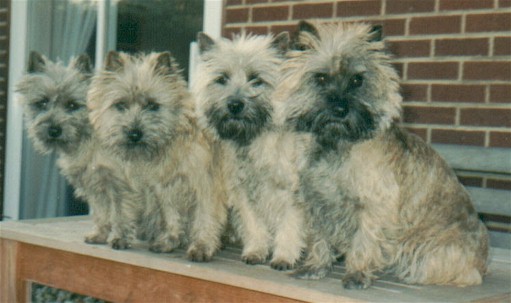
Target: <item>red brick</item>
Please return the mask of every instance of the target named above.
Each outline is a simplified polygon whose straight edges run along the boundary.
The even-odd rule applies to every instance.
[[[465,186],[480,187],[482,187],[483,183],[483,179],[481,177],[465,176],[458,176],[458,180]]]
[[[471,108],[467,109],[460,109],[460,124],[463,125],[477,126],[500,127],[511,127],[511,110],[507,109],[496,109]]]
[[[274,6],[270,7],[254,7],[252,10],[252,22],[273,21],[281,21],[288,20],[289,12],[289,6]]]
[[[431,17],[413,17],[410,22],[409,27],[409,31],[411,35],[432,34],[461,33],[461,16],[433,16]]]
[[[297,24],[293,24],[289,25],[273,25],[270,27],[270,31],[271,33],[276,34],[286,31],[290,33],[292,33],[296,31],[297,29]]]
[[[467,15],[466,20],[466,32],[484,32],[507,31],[511,31],[511,13],[490,13],[488,14],[473,14]]]
[[[242,0],[226,0],[226,2],[225,6],[238,5],[242,4]]]
[[[402,14],[411,13],[426,12],[430,12],[434,11],[435,4],[435,0],[426,0],[416,1],[418,0],[413,1],[407,0],[392,0],[386,2],[386,14]]]
[[[498,61],[484,62],[478,61],[476,62],[465,62],[464,64],[463,79],[468,80],[502,80],[507,81],[511,80],[511,61]]]
[[[458,79],[458,62],[412,62],[408,64],[408,79]]]
[[[499,7],[503,8],[504,6],[504,8],[507,7],[511,7],[511,0],[499,0]]]
[[[298,4],[293,7],[293,11],[292,18],[295,19],[323,18],[331,18],[333,15],[333,3],[321,3],[317,4]]]
[[[404,64],[402,63],[397,62],[397,63],[395,62],[393,63],[392,64],[393,68],[395,69],[400,78],[403,78],[403,74]]]
[[[377,21],[379,22],[374,22],[374,24],[381,24],[383,27],[383,32],[384,36],[401,36],[405,34],[405,28],[406,20],[404,19],[385,19],[387,20]]]
[[[485,99],[485,91],[486,87],[483,85],[450,85],[447,84],[443,85],[432,85],[431,97],[431,101],[448,102],[475,102],[484,103]]]
[[[247,33],[251,33],[257,35],[264,35],[268,34],[268,27],[264,26],[247,26],[249,27],[245,27],[245,29]]]
[[[457,0],[440,0],[439,7],[439,11],[450,10],[467,10],[482,9],[486,9],[493,8],[493,0],[465,0],[461,1]]]
[[[415,135],[421,138],[422,140],[427,141],[427,129],[423,128],[417,128],[405,127],[406,131]]]
[[[393,41],[388,43],[388,47],[389,51],[397,57],[402,57],[400,58],[409,57],[428,57],[430,54],[430,50],[431,40],[403,40],[401,41]]]
[[[463,145],[467,145],[484,146],[485,133],[481,131],[464,131],[456,130],[436,129],[432,129],[431,139],[432,143],[455,144]]]
[[[266,3],[269,1],[267,0],[245,0],[245,4],[253,4],[262,3]]]
[[[487,38],[477,38],[473,39],[441,39],[435,41],[435,56],[487,56],[489,52],[489,42]]]
[[[486,187],[489,188],[499,189],[504,190],[511,190],[511,180],[507,179],[489,179],[491,178],[487,179]]]
[[[502,84],[502,85],[497,84],[495,85],[491,85],[490,88],[490,102],[493,103],[511,103],[511,85]]]
[[[455,108],[431,107],[423,107],[409,106],[405,104],[403,107],[403,121],[406,123],[445,124],[454,124]]]
[[[222,31],[222,36],[230,39],[234,36],[232,35],[240,34],[242,30],[242,28],[240,27],[230,27],[228,28],[224,27]]]
[[[380,15],[381,9],[381,1],[372,0],[368,1],[339,1],[337,4],[337,17],[360,16],[365,16]]]
[[[493,55],[497,56],[502,55],[511,55],[511,37],[496,37],[494,41],[494,51]]]
[[[401,86],[402,95],[404,99],[405,103],[407,101],[427,101],[427,95],[428,85],[416,84],[407,84],[403,83]]]
[[[229,24],[232,23],[244,23],[248,22],[249,16],[249,9],[245,8],[239,8],[235,9],[227,8],[225,11],[225,23]]]
[[[492,147],[511,148],[511,133],[509,132],[496,132],[492,131],[491,133],[490,131],[490,139],[489,146]]]

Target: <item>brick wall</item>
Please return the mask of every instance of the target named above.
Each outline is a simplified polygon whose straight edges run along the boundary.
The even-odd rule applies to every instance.
[[[8,68],[9,31],[10,29],[9,25],[10,15],[10,1],[1,0],[0,3],[0,220],[2,220],[3,214],[3,196],[4,192],[3,188],[4,180],[5,150],[6,118],[7,109],[6,106],[7,102]]]
[[[251,0],[225,0],[223,35],[229,37],[243,29],[257,34],[276,33],[286,30],[293,31],[298,20],[305,19],[319,19],[328,22],[341,20],[352,21],[362,21],[382,25],[388,49],[394,56],[394,64],[401,76],[404,101],[402,125],[430,143],[442,143],[488,147],[500,147],[511,148],[511,0],[419,0],[313,1]],[[511,189],[510,177],[481,175],[477,174],[459,176],[466,185]]]

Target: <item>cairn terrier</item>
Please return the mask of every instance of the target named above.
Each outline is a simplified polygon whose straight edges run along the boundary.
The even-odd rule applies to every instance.
[[[94,77],[88,96],[91,120],[95,131],[103,146],[124,163],[133,190],[122,193],[123,199],[114,205],[114,210],[120,214],[113,224],[110,242],[113,249],[125,249],[131,246],[138,234],[142,234],[150,241],[150,250],[157,252],[170,252],[179,246],[188,247],[188,257],[194,261],[208,261],[219,248],[221,233],[228,213],[221,201],[216,200],[213,192],[212,159],[209,142],[198,128],[195,116],[195,102],[187,90],[187,85],[176,62],[169,52],[133,55],[112,51],[107,56],[104,70]]]
[[[71,60],[69,66],[65,66],[62,62],[53,62],[37,52],[32,52],[29,57],[28,72],[20,81],[17,86],[17,91],[21,94],[21,98],[28,134],[36,149],[44,155],[55,151],[59,156],[58,162],[61,172],[75,189],[75,194],[86,201],[91,207],[93,211],[94,231],[85,238],[86,243],[106,243],[110,231],[111,199],[122,185],[123,176],[117,175],[114,161],[99,149],[88,119],[88,113],[86,105],[86,95],[93,72],[89,57],[83,54]]]
[[[294,151],[292,141],[279,131],[273,120],[273,104],[271,96],[277,83],[279,74],[278,70],[289,42],[289,36],[286,32],[275,37],[267,36],[256,36],[241,34],[232,40],[222,39],[215,41],[203,33],[198,33],[198,42],[201,55],[197,71],[198,78],[194,84],[194,91],[197,95],[199,120],[201,125],[215,140],[215,153],[219,154],[218,170],[224,175],[218,178],[225,180],[226,195],[232,210],[232,224],[243,244],[242,260],[249,264],[264,263],[272,251],[271,268],[285,270],[292,268],[300,257],[302,250],[305,246],[302,210],[295,204],[293,191],[298,189],[298,175],[292,164]]]
[[[401,97],[399,93],[398,76],[390,64],[381,39],[381,27],[360,24],[316,25],[304,21],[299,24],[299,33],[293,44],[296,51],[291,51],[283,69],[284,79],[278,88],[277,99],[285,102],[283,118],[289,131],[299,136],[310,136],[312,140],[307,152],[308,162],[300,174],[302,195],[311,218],[310,235],[306,261],[295,273],[298,278],[318,279],[324,277],[338,256],[344,254],[347,272],[343,279],[344,288],[368,288],[377,271],[388,270],[405,282],[416,284],[441,284],[461,286],[480,284],[487,269],[488,235],[473,206],[469,196],[453,172],[434,150],[419,138],[407,133],[396,125],[400,112]]]

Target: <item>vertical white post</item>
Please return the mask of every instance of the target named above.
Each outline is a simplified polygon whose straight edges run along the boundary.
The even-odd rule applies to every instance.
[[[10,40],[9,55],[8,95],[7,112],[5,163],[4,182],[4,214],[6,219],[19,220],[20,202],[21,172],[22,139],[23,121],[21,105],[17,101],[18,95],[15,91],[15,86],[23,74],[26,63],[27,32],[28,10],[28,0],[18,0],[16,1],[11,1]]]
[[[222,0],[205,0],[204,6],[203,27],[203,31],[211,37],[215,39],[221,37],[222,13],[223,4]]]
[[[105,54],[106,54],[107,32],[108,25],[107,23],[108,7],[110,0],[102,0],[97,2],[97,16],[96,39],[95,62],[96,70],[102,67]]]
[[[202,31],[207,34],[214,39],[221,37],[222,14],[223,4],[222,0],[204,0],[203,27]],[[194,80],[195,74],[195,67],[199,56],[197,44],[195,41],[190,44],[189,69],[189,86],[191,86]]]

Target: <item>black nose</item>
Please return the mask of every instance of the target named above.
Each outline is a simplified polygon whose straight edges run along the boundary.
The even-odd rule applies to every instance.
[[[334,114],[340,117],[344,117],[348,112],[348,101],[344,98],[340,96],[337,94],[331,94],[327,95],[326,99],[332,110]]]
[[[53,125],[48,128],[48,136],[51,138],[57,138],[61,136],[62,132],[62,127]]]
[[[137,129],[132,129],[127,132],[127,136],[130,141],[130,142],[135,143],[139,142],[142,138],[143,137],[143,133],[141,130]]]
[[[245,104],[239,99],[232,99],[228,101],[227,106],[230,113],[235,115],[240,113],[243,111]]]

